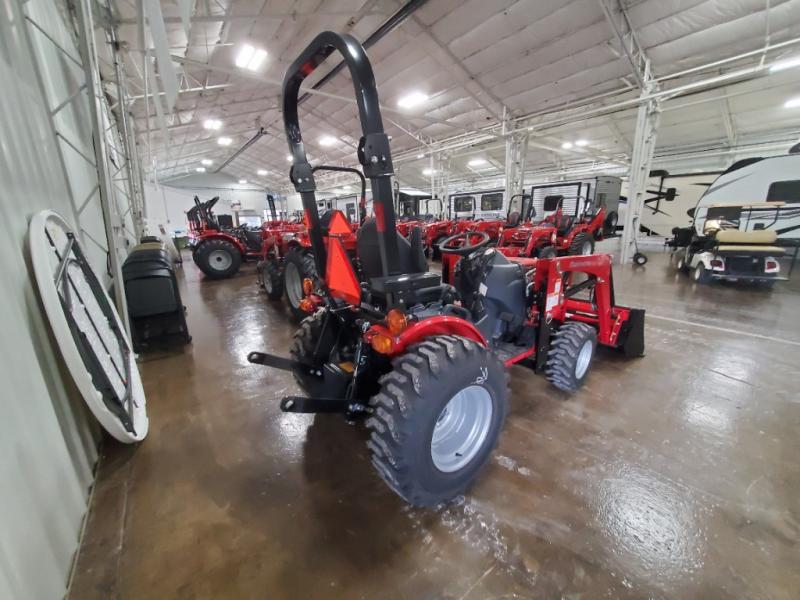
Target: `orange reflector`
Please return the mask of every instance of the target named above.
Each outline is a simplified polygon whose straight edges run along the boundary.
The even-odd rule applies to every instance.
[[[342,245],[341,240],[337,237],[329,237],[328,254],[326,269],[326,281],[327,287],[333,297],[339,298],[352,305],[360,305],[361,297],[361,288],[348,256]]]
[[[371,338],[371,344],[373,349],[377,352],[383,354],[389,354],[392,350],[393,344],[391,338],[388,337],[382,334],[378,334]]]
[[[316,306],[314,302],[308,298],[303,298],[299,304],[299,308],[303,311],[310,314],[316,311]]]
[[[304,278],[302,284],[303,292],[305,296],[310,296],[314,290],[314,286],[313,281],[309,278]]]
[[[352,233],[352,229],[344,214],[340,211],[337,210],[333,212],[328,229],[329,234],[338,235],[348,235]]]
[[[395,308],[389,311],[386,318],[387,326],[392,335],[398,335],[406,329],[408,324],[406,316],[401,310]]]
[[[339,368],[346,372],[351,373],[355,372],[354,371],[354,365],[352,362],[346,361],[348,362],[343,362],[339,364]]]

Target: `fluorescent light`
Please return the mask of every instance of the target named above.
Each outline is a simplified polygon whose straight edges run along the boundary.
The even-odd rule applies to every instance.
[[[436,171],[430,168],[426,168],[422,170],[423,175],[431,176],[432,175],[436,173]]]
[[[293,158],[291,155],[286,155],[286,159],[288,162],[292,162]]]
[[[574,145],[570,142],[563,142],[561,146],[562,149],[571,149],[573,146]]]
[[[248,183],[249,182],[245,179],[240,179],[238,183],[243,185]]]
[[[206,166],[210,166],[213,164],[213,160],[209,159],[202,159],[201,162],[202,165]]]
[[[198,167],[194,170],[198,173],[202,173],[206,172],[206,171],[205,167]]]
[[[257,49],[246,43],[239,52],[236,58],[235,63],[237,67],[254,71],[258,70],[267,55],[266,51],[262,49]]]
[[[800,97],[796,97],[788,100],[783,104],[784,108],[795,108],[800,107]]]
[[[579,147],[584,147],[588,145],[588,141],[584,139],[580,139],[575,141],[575,145]]]
[[[218,130],[222,127],[222,122],[217,119],[206,119],[203,123],[203,128],[211,130]]]
[[[418,154],[416,158],[419,159],[423,159],[425,156],[425,154],[423,153],[419,153],[421,154]]]
[[[331,136],[321,136],[318,141],[321,147],[322,146],[331,146],[337,143],[337,139]]]
[[[479,158],[470,159],[472,160],[468,161],[468,166],[473,167],[485,165],[487,162],[487,160],[483,158],[477,157]]]
[[[343,192],[344,191],[348,191],[352,190],[352,186],[348,185],[346,185],[342,187]]]
[[[419,91],[414,91],[400,98],[397,103],[398,107],[403,108],[412,108],[428,100],[429,96]]]
[[[772,73],[784,70],[791,68],[800,66],[800,55],[794,57],[774,63],[770,68],[770,72]]]
[[[217,141],[218,144],[222,146],[227,146],[231,145],[232,141],[233,140],[229,137],[219,137]]]

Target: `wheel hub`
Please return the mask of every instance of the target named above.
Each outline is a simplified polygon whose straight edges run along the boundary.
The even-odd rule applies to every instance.
[[[435,467],[440,471],[448,473],[458,471],[469,463],[482,450],[491,426],[493,409],[491,396],[483,386],[471,385],[461,390],[451,398],[437,417],[431,441],[431,457]]]
[[[214,269],[220,271],[225,271],[233,264],[233,260],[229,253],[223,250],[214,250],[209,255],[209,266]]]

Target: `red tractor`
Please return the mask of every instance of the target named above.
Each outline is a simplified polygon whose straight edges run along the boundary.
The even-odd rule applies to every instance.
[[[311,239],[308,233],[306,224],[296,223],[282,223],[276,228],[267,230],[263,244],[261,260],[258,266],[259,282],[264,288],[269,299],[277,302],[284,296],[293,316],[299,320],[308,315],[300,309],[300,303],[304,296],[303,281],[308,279],[316,284],[318,277],[313,255]],[[355,258],[357,224],[350,224],[342,212],[337,210],[325,212],[320,219],[324,238],[326,242],[330,231],[344,236],[343,243],[351,258]],[[345,172],[356,174],[361,180],[360,215],[362,222],[366,217],[366,180],[359,170],[351,168],[325,165],[314,167],[312,172],[323,171]]]
[[[189,244],[194,262],[206,276],[212,279],[220,279],[230,277],[237,273],[242,262],[259,259],[261,252],[262,229],[250,229],[245,225],[232,228],[224,228],[220,226],[212,210],[220,197],[215,197],[205,202],[200,202],[199,197],[194,197],[195,206],[186,212],[189,225]]]
[[[544,211],[549,213],[538,225],[532,222],[535,213],[530,196],[524,195],[522,199],[520,211],[520,220],[525,222],[514,228],[508,228],[503,231],[497,247],[498,251],[509,257],[550,258],[560,255],[588,255],[594,252],[595,241],[603,238],[605,215],[605,208],[601,207],[592,214],[588,213],[591,207],[587,206],[582,217],[563,215],[563,195],[546,196],[543,203]]]
[[[373,71],[361,44],[352,36],[326,32],[317,36],[288,70],[283,83],[283,112],[286,135],[294,162],[289,175],[304,204],[320,285],[316,291],[309,280],[302,305],[309,313],[297,332],[288,358],[251,351],[249,362],[291,371],[307,395],[283,397],[279,407],[286,413],[342,413],[348,420],[366,416],[367,446],[378,475],[400,496],[413,505],[432,506],[463,494],[475,480],[497,442],[507,412],[509,365],[526,361],[562,390],[576,390],[585,380],[598,343],[637,357],[643,353],[644,311],[614,304],[610,257],[603,255],[545,260],[508,258],[488,247],[488,233],[468,234],[477,238],[458,248],[439,245],[451,268],[452,284],[444,283],[439,273],[429,272],[418,228],[407,239],[397,233],[391,181],[393,170],[388,136],[384,132]],[[326,244],[317,208],[314,177],[303,146],[298,117],[298,94],[302,83],[335,49],[343,55],[354,85],[363,133],[357,155],[373,191],[375,217],[365,221],[356,239],[363,282],[359,279],[341,241],[347,236],[330,232]],[[575,284],[574,273],[587,278]]]

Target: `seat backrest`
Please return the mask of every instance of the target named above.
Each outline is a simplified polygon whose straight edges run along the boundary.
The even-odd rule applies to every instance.
[[[724,229],[716,232],[715,237],[718,243],[733,244],[746,244],[750,245],[759,244],[774,244],[777,239],[777,231],[766,229],[750,231],[742,231],[735,229]]]
[[[378,238],[377,226],[374,218],[368,218],[358,231],[357,240],[357,250],[362,269],[367,279],[377,278],[383,276]],[[410,241],[396,231],[393,232],[396,237],[399,259],[399,266],[402,273],[407,274],[423,273],[428,271],[428,265],[424,255],[419,227],[413,227],[410,237]]]

